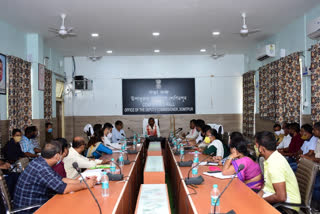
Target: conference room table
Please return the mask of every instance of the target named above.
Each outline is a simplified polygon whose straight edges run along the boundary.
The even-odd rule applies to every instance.
[[[174,197],[174,206],[177,212],[182,214],[205,214],[210,213],[211,205],[210,193],[214,184],[217,184],[220,191],[226,186],[230,179],[220,179],[209,176],[203,174],[203,172],[209,171],[209,166],[199,166],[198,170],[199,174],[204,178],[204,182],[196,187],[188,186],[185,183],[184,178],[188,177],[188,173],[191,167],[179,167],[177,163],[180,160],[179,155],[174,155],[174,153],[170,147],[169,143],[166,143],[165,156],[167,164],[168,175],[171,183]],[[280,213],[237,178],[235,178],[220,200],[220,209],[221,213],[226,213],[231,210],[238,214],[267,214]],[[184,160],[193,160],[193,154],[189,154],[189,151],[186,150]],[[199,157],[199,161],[203,160],[206,156],[201,154]]]
[[[107,214],[111,213],[115,214],[134,213],[140,186],[143,182],[143,174],[144,160],[146,153],[144,145],[142,144],[137,146],[138,154],[128,154],[128,157],[131,162],[130,165],[124,165],[122,172],[125,181],[109,181],[110,196],[106,197],[102,197],[101,190],[101,185],[97,185],[92,188],[91,189],[100,204],[103,214]],[[58,194],[45,203],[45,204],[34,213],[39,214],[54,214],[75,213],[80,214],[95,213],[99,213],[99,209],[91,195],[88,189],[76,192],[62,195]],[[109,159],[114,158],[116,161],[120,153],[115,153],[111,155],[103,155],[103,158]]]

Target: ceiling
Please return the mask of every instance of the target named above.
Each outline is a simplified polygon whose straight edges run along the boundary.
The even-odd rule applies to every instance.
[[[92,54],[92,47],[97,46],[97,55],[107,55],[106,50],[113,49],[113,55],[153,55],[153,49],[160,49],[160,54],[170,55],[175,54],[200,54],[200,49],[207,48],[207,54],[212,52],[212,45],[217,43],[217,50],[229,54],[241,54],[252,44],[280,31],[284,27],[319,3],[319,0],[53,0],[1,0],[0,19],[17,27],[26,32],[36,32],[43,36],[46,44],[60,52],[65,56],[86,56]],[[62,39],[57,37],[48,31],[48,27],[58,28],[61,23],[59,16],[62,12],[67,14],[66,27],[75,27],[75,31],[78,35],[77,37]],[[241,26],[241,12],[247,12],[247,23],[249,28],[259,28],[263,31],[244,39],[232,33],[239,32]],[[221,31],[221,35],[216,38],[212,37],[212,31]],[[90,37],[93,32],[100,33],[99,38],[95,39]],[[160,32],[160,36],[156,39],[151,35],[155,31]]]

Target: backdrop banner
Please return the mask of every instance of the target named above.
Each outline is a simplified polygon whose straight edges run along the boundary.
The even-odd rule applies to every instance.
[[[167,79],[122,79],[123,116],[124,115],[158,114],[195,114],[195,78],[169,78]]]

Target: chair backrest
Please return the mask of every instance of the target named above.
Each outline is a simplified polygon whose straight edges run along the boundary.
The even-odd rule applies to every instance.
[[[16,164],[20,163],[23,169],[24,170],[27,166],[29,163],[29,159],[27,157],[23,157],[25,158],[22,158],[17,161],[16,160]]]
[[[219,133],[217,134],[223,135],[224,134],[224,130],[222,125],[220,124],[207,124],[213,129],[214,129]]]
[[[0,184],[1,198],[3,202],[4,206],[6,210],[7,211],[11,211],[12,209],[11,199],[10,196],[8,188],[3,174],[2,170],[0,170]]]
[[[304,159],[300,159],[296,173],[296,177],[298,182],[301,198],[302,203],[306,206],[310,207],[312,196],[313,188],[315,183],[315,179],[317,174],[318,168],[317,164],[310,160]]]

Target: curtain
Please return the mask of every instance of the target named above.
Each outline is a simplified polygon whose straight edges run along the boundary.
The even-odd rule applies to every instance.
[[[278,123],[287,122],[300,122],[300,110],[301,88],[301,79],[300,68],[299,53],[294,53],[285,57],[259,68],[259,78],[260,114],[260,118],[274,121]]]
[[[255,93],[255,84],[254,86],[255,71],[251,71],[246,73],[243,75],[243,134],[248,137],[253,137],[254,133],[254,113]]]
[[[51,121],[52,117],[52,73],[50,70],[46,69],[45,72],[45,81],[44,98],[44,119],[47,121]]]
[[[8,56],[9,82],[8,105],[9,132],[10,134],[14,128],[24,129],[24,127],[32,124],[32,115],[31,92],[31,63],[30,63],[19,58],[12,56]]]
[[[311,119],[313,123],[318,122],[320,121],[320,44],[316,44],[311,47],[311,97]]]
[[[276,62],[269,64],[260,68],[259,69],[259,92],[260,106],[259,104],[260,112],[259,110],[261,119],[270,120],[275,120],[276,107],[275,104],[275,99],[276,93],[275,95],[276,83],[277,75]]]

